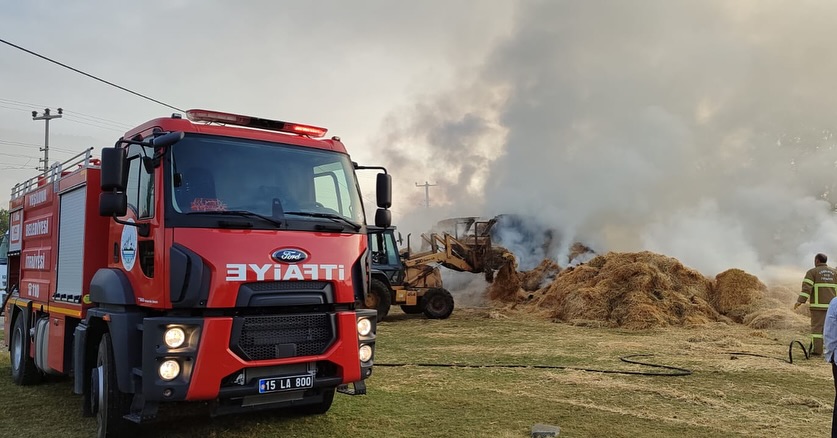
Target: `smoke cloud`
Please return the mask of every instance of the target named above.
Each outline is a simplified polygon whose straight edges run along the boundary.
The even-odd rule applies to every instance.
[[[461,80],[443,95],[422,97],[414,106],[392,113],[386,141],[396,147],[384,157],[398,180],[397,193],[412,193],[398,219],[421,232],[441,217],[511,213],[536,216],[538,222],[560,230],[562,242],[552,255],[557,261],[571,243],[580,240],[597,251],[650,250],[675,257],[710,276],[734,266],[760,276],[777,276],[790,265],[793,277],[811,264],[814,253],[823,251],[837,259],[837,225],[834,215],[837,151],[833,135],[837,100],[837,29],[830,21],[837,13],[836,3],[805,1],[688,1],[646,0],[641,2],[601,1],[527,1],[519,4],[512,28],[475,70],[463,65]],[[422,211],[424,193],[412,186],[416,174],[439,186],[431,188],[435,209]]]

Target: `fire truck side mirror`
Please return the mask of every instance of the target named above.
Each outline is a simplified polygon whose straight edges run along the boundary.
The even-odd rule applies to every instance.
[[[391,226],[391,211],[387,209],[382,208],[378,208],[375,215],[375,226],[383,228],[387,228]]]
[[[156,148],[163,148],[168,147],[178,142],[184,138],[185,134],[181,131],[177,131],[175,132],[171,132],[158,137],[154,138],[151,143]]]
[[[392,190],[391,175],[384,173],[378,173],[376,183],[377,206],[383,209],[387,209],[391,207],[392,199]],[[379,213],[376,213],[376,219],[377,217]]]
[[[114,216],[124,216],[127,212],[127,195],[123,192],[101,192],[99,198],[99,212],[100,216],[105,216],[109,217]]]
[[[124,192],[127,185],[128,171],[127,154],[126,149],[114,147],[102,148],[101,171],[101,179],[100,177],[101,188],[103,192]]]

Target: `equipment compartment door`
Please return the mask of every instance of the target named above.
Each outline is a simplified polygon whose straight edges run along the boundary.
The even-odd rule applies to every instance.
[[[60,195],[57,277],[56,292],[58,296],[64,295],[66,300],[75,301],[81,297],[82,293],[84,250],[84,243],[86,187],[82,187]]]

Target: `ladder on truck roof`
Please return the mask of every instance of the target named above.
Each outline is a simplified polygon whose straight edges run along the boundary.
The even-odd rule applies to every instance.
[[[51,165],[45,174],[40,175],[30,178],[23,182],[14,185],[11,192],[11,200],[17,199],[34,190],[39,188],[48,183],[57,183],[65,176],[76,170],[92,167],[98,168],[100,164],[99,160],[92,157],[92,147],[63,162],[56,162]],[[73,169],[74,166],[78,166],[77,168]]]

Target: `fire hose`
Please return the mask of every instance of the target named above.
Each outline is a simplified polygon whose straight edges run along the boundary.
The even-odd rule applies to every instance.
[[[410,366],[421,367],[469,368],[494,368],[517,369],[546,369],[569,370],[610,374],[620,374],[650,376],[655,376],[678,377],[691,375],[694,371],[684,368],[652,363],[636,360],[633,358],[648,357],[655,356],[652,354],[634,354],[620,357],[621,362],[648,367],[669,370],[664,372],[637,371],[623,370],[600,369],[558,365],[518,364],[478,364],[454,363],[375,363],[375,366],[386,367],[406,367]]]
[[[800,340],[795,340],[791,341],[788,347],[788,359],[779,358],[771,356],[752,353],[742,352],[729,352],[723,353],[735,356],[742,356],[759,357],[764,358],[781,360],[786,362],[790,364],[794,364],[793,357],[793,348],[796,343],[802,350],[805,360],[810,359],[810,352],[812,349],[812,345],[809,345],[807,350]]]
[[[659,364],[636,360],[634,358],[653,357],[653,354],[635,354],[619,357],[620,361],[631,364],[666,370],[659,372],[602,369],[557,365],[521,364],[479,364],[457,363],[375,363],[375,366],[384,367],[407,367],[411,366],[418,367],[454,368],[493,368],[516,369],[545,369],[568,370],[612,374],[670,377],[681,377],[693,374],[692,370],[685,368]],[[811,347],[807,348],[798,340],[793,340],[788,347],[788,359],[765,355],[745,352],[728,352],[722,353],[734,356],[746,356],[782,360],[790,364],[794,364],[793,355],[794,346],[798,345],[802,350],[805,359],[810,359],[810,353]]]

